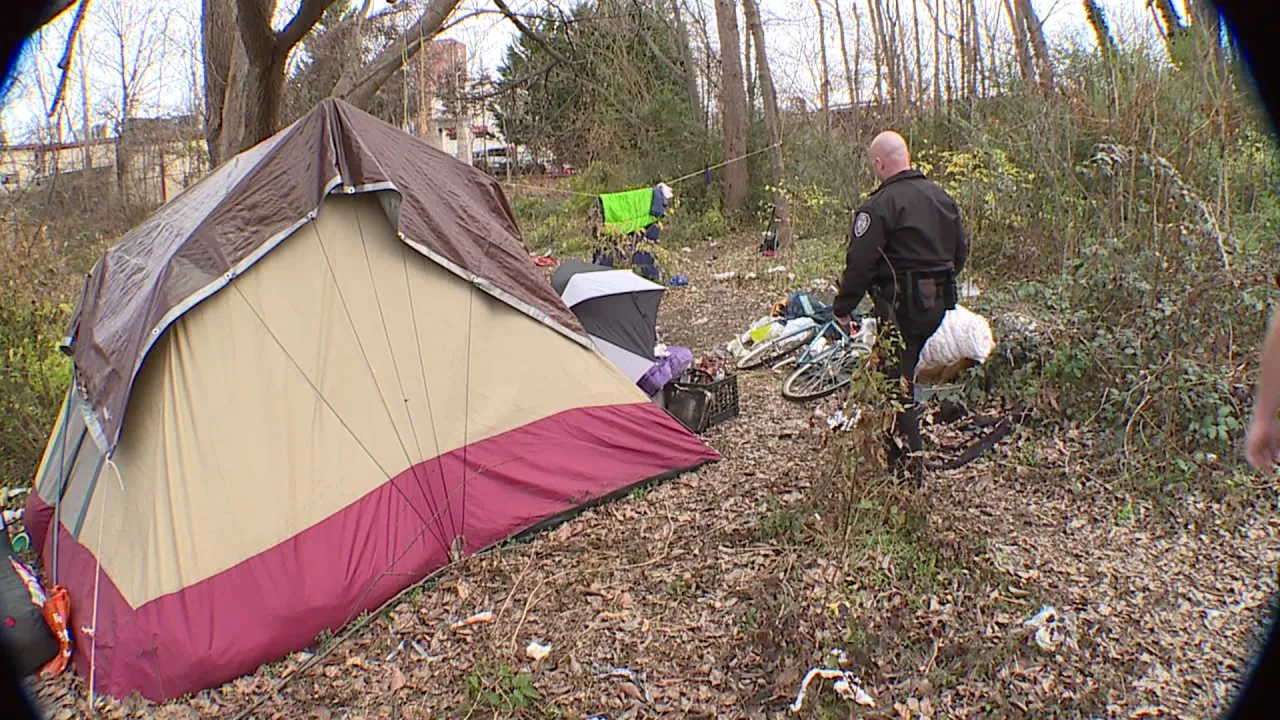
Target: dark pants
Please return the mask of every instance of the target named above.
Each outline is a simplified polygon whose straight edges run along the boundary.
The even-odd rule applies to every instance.
[[[917,456],[923,447],[919,424],[919,411],[914,398],[914,377],[923,347],[940,325],[947,309],[946,305],[938,299],[931,308],[910,307],[905,301],[892,305],[882,297],[873,297],[878,325],[877,336],[888,338],[893,327],[901,334],[902,344],[898,351],[885,356],[882,370],[892,386],[898,402],[903,409],[897,414],[893,430],[887,439],[891,466],[908,470],[919,480],[923,469]],[[900,435],[905,442],[905,448],[900,446],[895,437]]]

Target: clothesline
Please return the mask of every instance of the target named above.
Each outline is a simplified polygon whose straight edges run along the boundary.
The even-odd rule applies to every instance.
[[[773,149],[781,144],[776,143],[745,154],[704,168],[669,181],[665,181],[668,186],[673,186],[677,184],[738,161],[744,160],[758,154]],[[598,197],[599,193],[591,193],[561,188],[510,182],[501,182],[502,186],[561,193],[585,197]]]

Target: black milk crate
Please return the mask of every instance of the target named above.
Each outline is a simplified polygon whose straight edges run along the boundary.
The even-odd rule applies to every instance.
[[[713,426],[734,418],[740,414],[739,390],[737,376],[731,373],[719,380],[712,380],[708,374],[700,370],[690,369],[678,380],[672,381],[665,389],[667,410],[691,431],[701,433]]]

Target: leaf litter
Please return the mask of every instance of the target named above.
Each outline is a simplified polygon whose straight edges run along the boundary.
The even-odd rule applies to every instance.
[[[846,715],[889,718],[1082,717],[1208,717],[1224,710],[1259,641],[1280,555],[1280,520],[1266,501],[1234,502],[1186,494],[1158,509],[1095,478],[1081,460],[1090,457],[1091,437],[1080,428],[1052,435],[1022,430],[968,466],[932,474],[918,502],[927,519],[919,533],[841,537],[831,529],[839,511],[824,494],[832,476],[827,422],[839,404],[796,405],[780,398],[778,377],[764,371],[740,376],[742,417],[709,430],[705,438],[725,457],[720,463],[585,512],[535,539],[459,563],[359,631],[313,667],[301,651],[218,688],[158,706],[136,697],[102,701],[97,713],[104,718],[226,718],[262,701],[254,718],[393,718],[495,716],[506,711],[478,705],[468,686],[530,681],[538,697],[506,715],[576,717],[777,717],[787,715],[807,671],[830,675],[842,688],[812,684],[797,716]],[[722,346],[784,293],[790,278],[771,269],[750,242],[684,254],[690,284],[667,291],[660,320],[663,341],[705,351]],[[69,672],[35,688],[48,717],[88,717],[85,683]],[[956,447],[967,439],[955,425],[926,429],[934,446]],[[711,281],[726,271],[738,273],[733,283]],[[836,646],[845,662],[823,665]],[[1135,510],[1126,521],[1115,512],[1122,504]]]

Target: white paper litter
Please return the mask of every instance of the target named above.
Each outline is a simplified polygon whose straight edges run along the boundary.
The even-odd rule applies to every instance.
[[[550,654],[552,647],[550,644],[543,644],[536,641],[531,641],[526,649],[526,655],[531,659],[535,661],[539,661],[546,658]]]
[[[848,431],[857,424],[861,417],[861,408],[854,408],[852,416],[846,416],[842,409],[838,409],[825,419],[830,430],[838,430],[844,432]]]
[[[1071,633],[1072,617],[1062,615],[1053,605],[1046,605],[1041,608],[1037,614],[1025,622],[1025,626],[1033,630],[1032,640],[1040,649],[1046,652],[1055,652],[1064,645],[1072,644]]]
[[[787,268],[783,265],[779,265],[774,267],[770,268],[766,271],[769,274],[775,274],[779,273],[786,272]]]
[[[791,712],[796,713],[800,712],[805,701],[810,683],[817,677],[834,680],[833,688],[842,699],[849,700],[868,707],[876,707],[874,699],[860,687],[860,680],[850,672],[840,670],[814,667],[810,669],[803,680],[795,701],[790,706]]]

